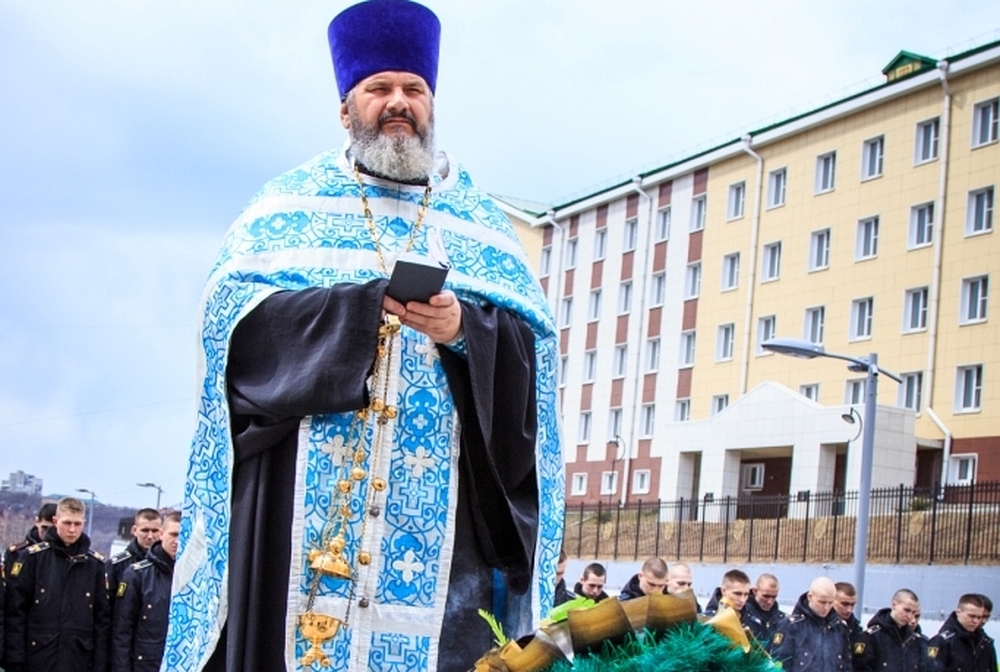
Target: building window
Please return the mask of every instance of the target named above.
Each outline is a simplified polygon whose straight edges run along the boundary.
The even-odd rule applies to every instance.
[[[717,340],[717,348],[716,357],[717,361],[725,361],[733,359],[735,331],[735,325],[731,323],[730,324],[720,325],[718,329]]]
[[[981,407],[982,384],[983,374],[983,365],[975,365],[958,367],[957,372],[955,408],[956,412],[964,412],[979,411]]]
[[[916,128],[915,153],[915,163],[918,164],[934,160],[938,158],[938,149],[940,122],[938,118],[919,123]]]
[[[699,196],[692,200],[690,231],[699,231],[704,229],[706,217],[707,201],[705,196]]]
[[[680,422],[685,422],[690,420],[690,399],[681,399],[676,401],[675,406],[675,421]]]
[[[637,241],[637,229],[638,223],[636,218],[632,218],[627,220],[626,221],[624,227],[623,248],[623,252],[631,251],[635,249]]]
[[[652,338],[647,341],[646,348],[646,372],[654,372],[658,370],[660,358],[660,338]]]
[[[975,105],[974,112],[973,146],[976,147],[996,142],[998,138],[998,103],[1000,103],[1000,98],[996,98]]]
[[[588,474],[585,472],[579,472],[572,475],[571,486],[571,496],[586,496],[588,483]]]
[[[593,382],[596,376],[596,369],[597,355],[596,351],[592,350],[584,353],[583,383]]]
[[[876,216],[859,221],[857,231],[856,256],[856,260],[864,260],[876,257],[878,253],[879,217]]]
[[[821,306],[819,307],[810,308],[805,311],[804,338],[812,343],[819,344],[823,343],[825,323],[825,307]]]
[[[641,436],[647,438],[653,436],[655,425],[655,404],[643,404],[641,411]]]
[[[992,186],[970,192],[968,205],[966,229],[966,235],[973,235],[992,231],[994,206],[994,189]]]
[[[593,260],[598,261],[603,259],[606,257],[607,237],[607,230],[603,228],[596,231],[594,241],[594,249]]]
[[[951,484],[960,485],[969,485],[973,483],[976,477],[977,455],[973,454],[966,454],[964,455],[952,455],[950,458],[950,464],[949,472],[951,475]]]
[[[781,253],[781,242],[777,242],[771,244],[765,245],[763,252],[762,273],[762,281],[768,281],[777,280],[780,275]]]
[[[630,312],[632,299],[632,281],[625,281],[620,284],[619,294],[618,309],[619,314],[626,314]]]
[[[976,277],[963,279],[962,284],[961,315],[961,324],[966,324],[982,322],[987,319],[988,295],[988,276],[980,276]]]
[[[541,250],[540,264],[539,269],[540,277],[545,277],[550,274],[551,258],[551,254],[552,250],[551,247],[546,247]]]
[[[723,262],[722,291],[734,289],[738,286],[739,279],[740,253],[725,255]]]
[[[745,182],[740,182],[729,186],[729,192],[727,214],[727,220],[733,220],[744,217],[744,208],[746,188]]]
[[[568,363],[568,356],[563,354],[560,358],[559,373],[559,386],[562,387],[566,386],[566,382]]]
[[[811,233],[810,248],[809,270],[814,271],[829,268],[830,244],[831,233],[829,228]]]
[[[632,494],[648,494],[650,490],[650,480],[651,472],[647,469],[633,471]]]
[[[880,136],[864,142],[863,149],[862,180],[871,179],[883,175],[884,149],[884,136]]]
[[[696,331],[688,331],[681,334],[680,363],[680,367],[690,366],[694,365],[696,335]]]
[[[910,249],[914,248],[926,246],[931,244],[933,239],[934,209],[934,203],[930,202],[911,207],[909,242]]]
[[[565,266],[566,270],[575,268],[577,263],[577,259],[578,239],[574,238],[567,241],[565,252]]]
[[[671,206],[666,206],[658,211],[656,227],[656,241],[658,242],[668,240],[670,231],[671,215]]]
[[[653,275],[651,279],[650,298],[651,307],[657,307],[663,305],[665,293],[665,272],[661,272]]]
[[[817,157],[815,181],[815,193],[819,194],[831,191],[835,188],[836,152],[831,152]]]
[[[589,443],[591,436],[591,412],[584,412],[579,415],[578,436],[578,444]]]
[[[758,491],[763,489],[764,485],[764,479],[765,467],[764,463],[747,463],[742,465],[742,478],[743,484],[742,489],[749,491]]]
[[[613,495],[617,493],[617,487],[618,475],[617,471],[604,471],[602,474],[600,495]]]
[[[804,384],[799,386],[799,391],[801,395],[809,399],[818,403],[819,401],[819,384]]]
[[[757,337],[757,342],[756,355],[771,355],[770,351],[764,350],[762,346],[766,342],[776,337],[776,316],[772,315],[758,318]]]
[[[926,329],[927,323],[928,296],[929,292],[927,287],[906,290],[904,312],[904,333],[916,332]]]
[[[851,334],[852,340],[868,339],[872,337],[873,306],[873,296],[852,301]]]
[[[899,406],[919,412],[921,408],[922,380],[923,382],[922,372],[900,374],[904,383],[898,386],[899,392]]]
[[[787,180],[787,169],[784,168],[770,172],[768,184],[768,197],[767,204],[769,208],[781,206],[785,204]]]
[[[854,405],[865,403],[865,397],[866,379],[847,380],[846,386],[845,403]]]
[[[613,364],[613,377],[617,378],[624,377],[626,373],[628,354],[627,344],[616,345],[615,350]]]
[[[614,408],[609,410],[608,436],[608,440],[611,441],[615,440],[621,434],[622,422],[622,410],[619,408]]]
[[[600,289],[590,291],[588,307],[588,321],[595,321],[600,318],[602,293]]]
[[[712,404],[711,415],[716,415],[728,407],[729,401],[729,394],[722,394],[712,396]]]
[[[685,282],[685,299],[697,298],[700,293],[701,271],[701,262],[695,262],[687,266]]]
[[[572,322],[572,315],[573,301],[572,297],[567,297],[561,300],[561,326],[565,328],[570,326]]]

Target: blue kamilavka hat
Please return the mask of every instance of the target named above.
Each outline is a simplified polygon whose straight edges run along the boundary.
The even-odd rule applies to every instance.
[[[425,80],[432,92],[436,90],[436,84],[440,37],[440,21],[430,9],[410,0],[367,0],[346,9],[336,16],[329,26],[328,36],[340,97],[343,101],[351,89],[364,78],[382,71],[402,71],[417,74]]]

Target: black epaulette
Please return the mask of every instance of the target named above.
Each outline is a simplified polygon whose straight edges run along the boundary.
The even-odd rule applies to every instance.
[[[946,641],[950,639],[956,635],[955,631],[947,630],[941,630],[937,636]]]
[[[105,562],[103,555],[96,551],[88,548],[88,554],[96,559],[101,562]]]
[[[126,560],[132,559],[133,557],[130,551],[126,550],[118,553],[110,558],[110,561],[112,565],[118,564]]]
[[[8,548],[8,552],[13,553],[19,552],[23,550],[33,543],[32,541],[28,540],[24,540],[21,542],[13,545]]]
[[[138,571],[150,566],[153,564],[149,559],[144,559],[134,563],[129,567],[134,571]]]
[[[29,546],[27,550],[29,554],[34,554],[48,549],[51,545],[47,542],[42,542]]]
[[[786,618],[790,623],[797,623],[805,619],[805,615],[800,613],[794,613]]]
[[[874,634],[880,631],[882,629],[881,628],[880,624],[875,624],[870,626],[864,631],[869,634]]]

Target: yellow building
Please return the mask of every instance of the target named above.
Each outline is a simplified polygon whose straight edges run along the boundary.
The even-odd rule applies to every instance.
[[[840,418],[864,402],[864,377],[832,359],[798,360],[769,353],[759,346],[772,337],[795,337],[823,345],[828,351],[862,358],[877,352],[879,365],[903,378],[901,386],[881,375],[873,482],[875,487],[1000,480],[1000,326],[990,312],[989,277],[1000,268],[1000,240],[994,232],[994,206],[999,170],[1000,43],[991,43],[940,62],[903,51],[886,67],[884,84],[550,210],[523,213],[544,234],[539,270],[561,328],[562,406],[570,504],[612,497],[630,500],[856,488],[859,481],[860,431]]]

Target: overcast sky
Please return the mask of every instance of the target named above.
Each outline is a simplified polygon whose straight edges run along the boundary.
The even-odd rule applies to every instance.
[[[69,493],[87,487],[108,503],[143,506],[155,504],[155,492],[134,485],[149,480],[164,487],[164,505],[180,501],[194,414],[196,319],[199,294],[224,232],[246,201],[266,180],[343,141],[326,38],[328,20],[349,3],[309,1],[4,0],[0,7],[0,422],[0,476],[19,469],[43,478],[45,493]],[[882,69],[902,48],[939,58],[1000,37],[1000,5],[994,0],[922,0],[810,2],[803,0],[735,1],[441,0],[430,3],[444,24],[436,110],[438,145],[456,154],[486,191],[551,203],[564,202],[593,188],[880,82]]]

